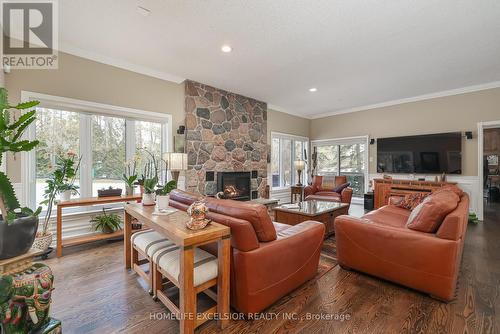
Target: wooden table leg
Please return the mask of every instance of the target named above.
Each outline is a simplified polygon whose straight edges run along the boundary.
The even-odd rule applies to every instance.
[[[180,253],[180,286],[179,288],[180,298],[179,302],[180,306],[180,334],[189,334],[194,333],[196,314],[196,295],[194,289],[194,249],[191,245],[183,248]]]
[[[56,249],[57,257],[61,257],[62,255],[62,207],[61,208],[58,204],[57,207],[57,213],[56,224],[57,242]]]
[[[125,210],[124,229],[124,252],[125,268],[130,270],[131,266],[131,246],[132,224],[132,218],[130,214],[128,214]]]
[[[226,236],[218,242],[218,272],[217,295],[217,312],[219,316],[218,324],[220,329],[224,329],[227,325],[229,321],[230,303],[230,237]]]

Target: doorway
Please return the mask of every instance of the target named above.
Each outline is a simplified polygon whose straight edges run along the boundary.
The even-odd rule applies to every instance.
[[[478,123],[478,167],[479,181],[481,184],[482,203],[478,215],[480,219],[491,217],[492,218],[500,216],[500,121],[494,122]]]

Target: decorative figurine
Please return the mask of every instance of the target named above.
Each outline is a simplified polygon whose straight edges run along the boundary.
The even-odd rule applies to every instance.
[[[206,216],[209,210],[208,209],[204,202],[198,201],[191,204],[186,212],[192,217],[186,224],[189,229],[196,230],[202,229],[206,227],[210,221],[210,219],[207,219]]]

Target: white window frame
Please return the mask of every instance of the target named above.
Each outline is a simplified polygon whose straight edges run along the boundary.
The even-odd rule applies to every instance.
[[[273,140],[276,139],[282,139],[291,140],[291,170],[292,176],[291,183],[292,185],[297,183],[297,173],[295,170],[294,163],[293,163],[296,159],[294,142],[297,141],[306,142],[306,146],[308,154],[307,159],[307,168],[302,173],[302,184],[307,184],[308,176],[308,171],[310,167],[310,139],[307,137],[296,135],[277,132],[272,131],[271,134],[271,160],[273,159],[272,154],[272,150]],[[272,172],[272,160],[271,163],[270,178],[268,181],[271,187],[271,190],[276,191],[282,190],[291,188],[288,186],[282,186],[283,168],[283,156],[284,155],[280,154],[279,168],[280,180],[280,187],[273,187]],[[282,144],[281,140],[280,141],[280,153],[282,150]]]
[[[351,144],[364,143],[366,148],[364,154],[365,165],[366,167],[364,171],[364,186],[365,192],[368,190],[369,182],[369,137],[370,136],[367,135],[363,136],[357,136],[351,137],[335,138],[316,140],[311,141],[311,150],[314,150],[314,147],[327,146],[346,145]]]
[[[162,140],[161,147],[162,153],[172,151],[173,146],[172,139],[172,114],[161,113],[117,106],[39,93],[27,91],[21,91],[21,101],[24,102],[35,100],[41,101],[39,107],[63,110],[80,113],[80,133],[91,134],[91,115],[98,115],[123,118],[125,119],[126,155],[127,160],[132,158],[135,153],[135,127],[129,125],[135,123],[132,121],[145,121],[162,123]],[[22,162],[21,172],[22,192],[21,200],[22,204],[34,208],[38,206],[36,202],[36,174],[35,165],[36,161],[35,150],[28,152],[22,152],[21,156]],[[80,153],[83,158],[80,173],[80,180],[82,197],[92,197],[91,162],[91,145],[80,142]],[[24,139],[35,140],[35,122],[29,126],[24,135]]]

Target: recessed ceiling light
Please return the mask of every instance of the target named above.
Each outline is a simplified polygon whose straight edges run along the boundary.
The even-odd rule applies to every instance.
[[[221,48],[221,51],[225,53],[228,53],[232,51],[232,50],[231,46],[227,45],[223,45]]]
[[[311,88],[308,90],[311,92],[316,92],[317,90],[317,88],[313,88],[315,87]]]
[[[150,10],[146,8],[141,6],[137,6],[137,10],[141,15],[145,16],[145,17],[150,15],[151,11]]]

